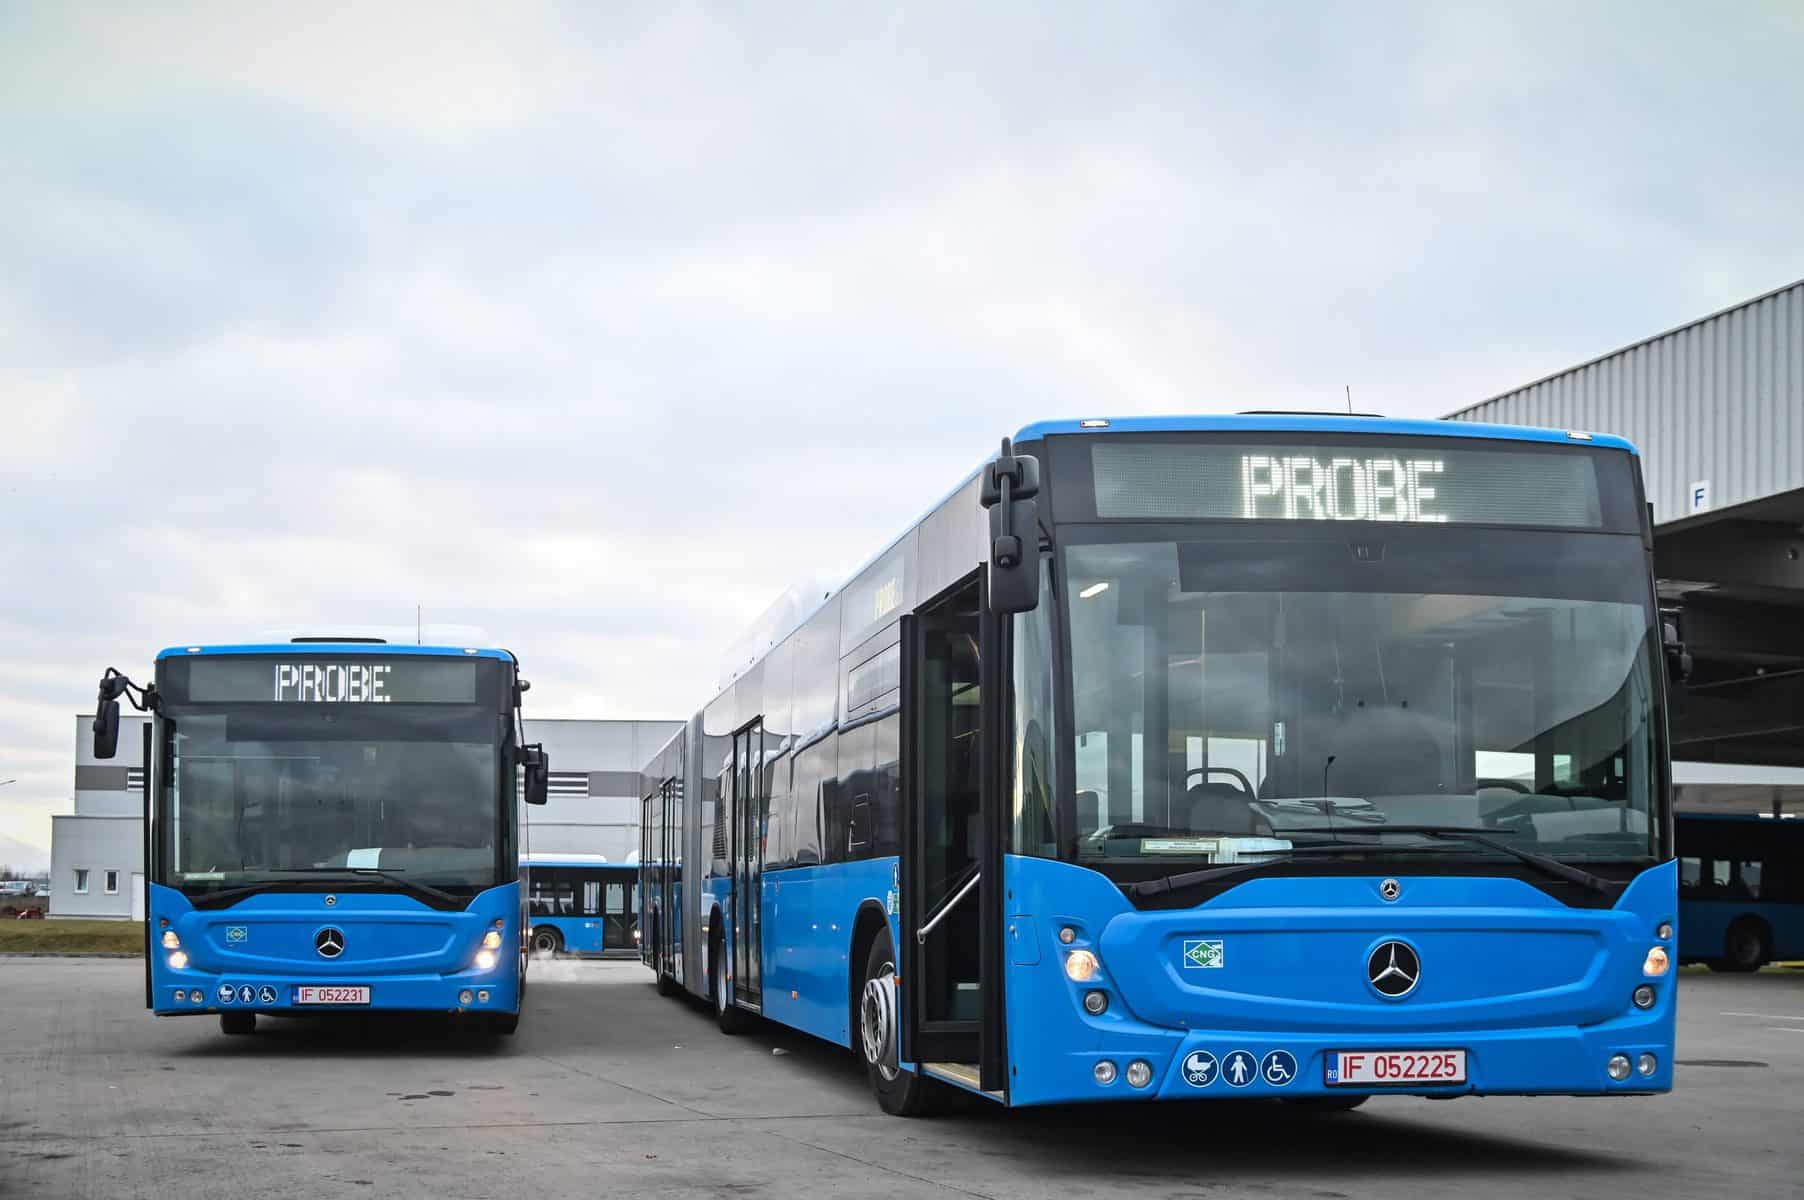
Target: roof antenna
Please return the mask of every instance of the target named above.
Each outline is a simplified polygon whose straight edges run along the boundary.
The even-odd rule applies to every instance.
[[[1354,415],[1350,397],[1350,385],[1344,385],[1346,396],[1347,411],[1349,415]]]

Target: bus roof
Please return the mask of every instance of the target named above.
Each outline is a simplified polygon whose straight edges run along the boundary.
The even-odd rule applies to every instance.
[[[157,661],[172,658],[213,655],[283,655],[328,653],[338,655],[351,655],[473,657],[515,661],[511,652],[502,649],[412,645],[362,641],[354,642],[308,642],[295,642],[176,646],[163,649],[156,656]]]
[[[1184,432],[1306,432],[1399,435],[1409,437],[1434,436],[1589,445],[1637,453],[1635,445],[1616,435],[1594,433],[1579,437],[1572,431],[1458,421],[1403,419],[1326,413],[1273,413],[1075,419],[1038,422],[1022,428],[1014,438],[1018,442],[1065,434],[1104,435],[1111,433]]]

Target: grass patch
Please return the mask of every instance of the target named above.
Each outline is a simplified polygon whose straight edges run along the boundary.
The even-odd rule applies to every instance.
[[[83,953],[106,952],[142,953],[144,946],[144,925],[140,922],[128,921],[64,919],[17,920],[0,920],[0,954]]]

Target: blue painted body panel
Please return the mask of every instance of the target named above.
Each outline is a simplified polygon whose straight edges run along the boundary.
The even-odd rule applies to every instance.
[[[1680,905],[1679,954],[1682,961],[1710,960],[1724,957],[1728,928],[1738,920],[1749,916],[1763,921],[1771,932],[1770,957],[1776,961],[1804,959],[1804,904],[1767,903],[1748,900],[1686,900]]]
[[[605,921],[602,916],[539,916],[530,917],[530,929],[536,929],[542,926],[556,927],[562,937],[564,950],[569,953],[586,954],[600,954],[604,951]]]
[[[1370,434],[1403,437],[1445,437],[1542,442],[1610,448],[1636,453],[1634,444],[1618,436],[1598,433],[1584,439],[1573,439],[1567,431],[1458,421],[1398,419],[1320,414],[1278,414],[1248,415],[1201,415],[1110,418],[1105,428],[1084,428],[1078,420],[1041,421],[1024,427],[1014,437],[1018,443],[1062,434],[1107,435],[1112,433],[1199,432],[1250,434],[1269,432]]]
[[[1137,912],[1102,875],[1070,864],[1010,856],[1004,863],[1013,926],[1038,942],[1037,952],[1011,947],[1006,986],[1013,1104],[1119,1099],[1342,1092],[1324,1083],[1327,1052],[1465,1049],[1470,1080],[1464,1085],[1400,1089],[1419,1094],[1586,1094],[1669,1091],[1676,1010],[1673,977],[1655,980],[1658,1002],[1644,1013],[1629,1004],[1656,927],[1677,913],[1676,864],[1669,862],[1643,872],[1611,910],[1569,909],[1528,884],[1510,878],[1408,877],[1398,902],[1381,900],[1378,877],[1330,877],[1251,880],[1191,909]],[[1180,1065],[1193,1050],[1209,1051],[1220,1063],[1238,1049],[1260,1060],[1273,1051],[1287,1051],[1298,1063],[1294,1079],[1279,1089],[1256,1077],[1235,1089],[1218,1074],[1202,1089],[1188,1084]],[[1382,998],[1366,984],[1365,958],[1380,942],[1395,938],[1414,946],[1421,957],[1421,984],[1402,1001]],[[1077,929],[1072,948],[1091,948],[1104,964],[1098,980],[1080,986],[1065,979],[1059,928]],[[1098,1058],[1151,1063],[1154,1082],[1145,1089],[1096,1084],[1091,1071]],[[1617,1085],[1603,1071],[1610,1054],[1656,1053],[1657,1073]],[[1185,939],[1221,939],[1222,967],[1192,970],[1182,965]],[[1082,993],[1096,986],[1110,993],[1109,1010],[1095,1018],[1081,1008]]]
[[[156,656],[156,660],[211,655],[300,655],[330,654],[339,655],[473,657],[513,661],[513,656],[507,651],[498,649],[428,646],[362,642],[328,643],[312,642],[308,643],[263,643],[164,648]]]
[[[237,1010],[271,1013],[396,1010],[516,1012],[519,1004],[522,893],[516,880],[478,893],[464,911],[438,911],[406,895],[363,891],[277,892],[252,895],[227,908],[197,910],[180,891],[158,884],[148,886],[153,1010],[159,1015],[195,1015]],[[336,1008],[293,1005],[294,987],[317,984],[370,986],[371,1004]],[[503,943],[492,970],[479,971],[472,962],[486,930],[500,928]],[[338,959],[324,960],[314,950],[314,936],[327,925],[342,931],[345,951]],[[160,939],[165,928],[174,930],[190,960],[185,969],[172,968]],[[488,990],[490,1000],[461,1005],[459,992]],[[197,987],[203,994],[203,1004],[190,999]]]

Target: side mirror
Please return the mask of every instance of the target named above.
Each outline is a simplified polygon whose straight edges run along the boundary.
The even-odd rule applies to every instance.
[[[1693,657],[1680,637],[1676,623],[1662,620],[1662,636],[1669,677],[1673,683],[1682,684],[1688,681],[1692,673],[1694,665]]]
[[[116,754],[119,730],[120,708],[117,699],[106,698],[99,701],[92,725],[94,758],[111,760]]]
[[[1031,455],[1014,455],[1011,440],[1004,438],[999,456],[984,468],[979,502],[989,511],[991,550],[988,566],[988,597],[991,608],[999,612],[1013,613],[1030,611],[1038,605],[1040,588],[1037,495],[1040,485],[1038,460]]]
[[[523,771],[524,797],[526,803],[533,805],[545,805],[548,799],[548,757],[541,744],[522,745],[518,752],[518,761]]]

